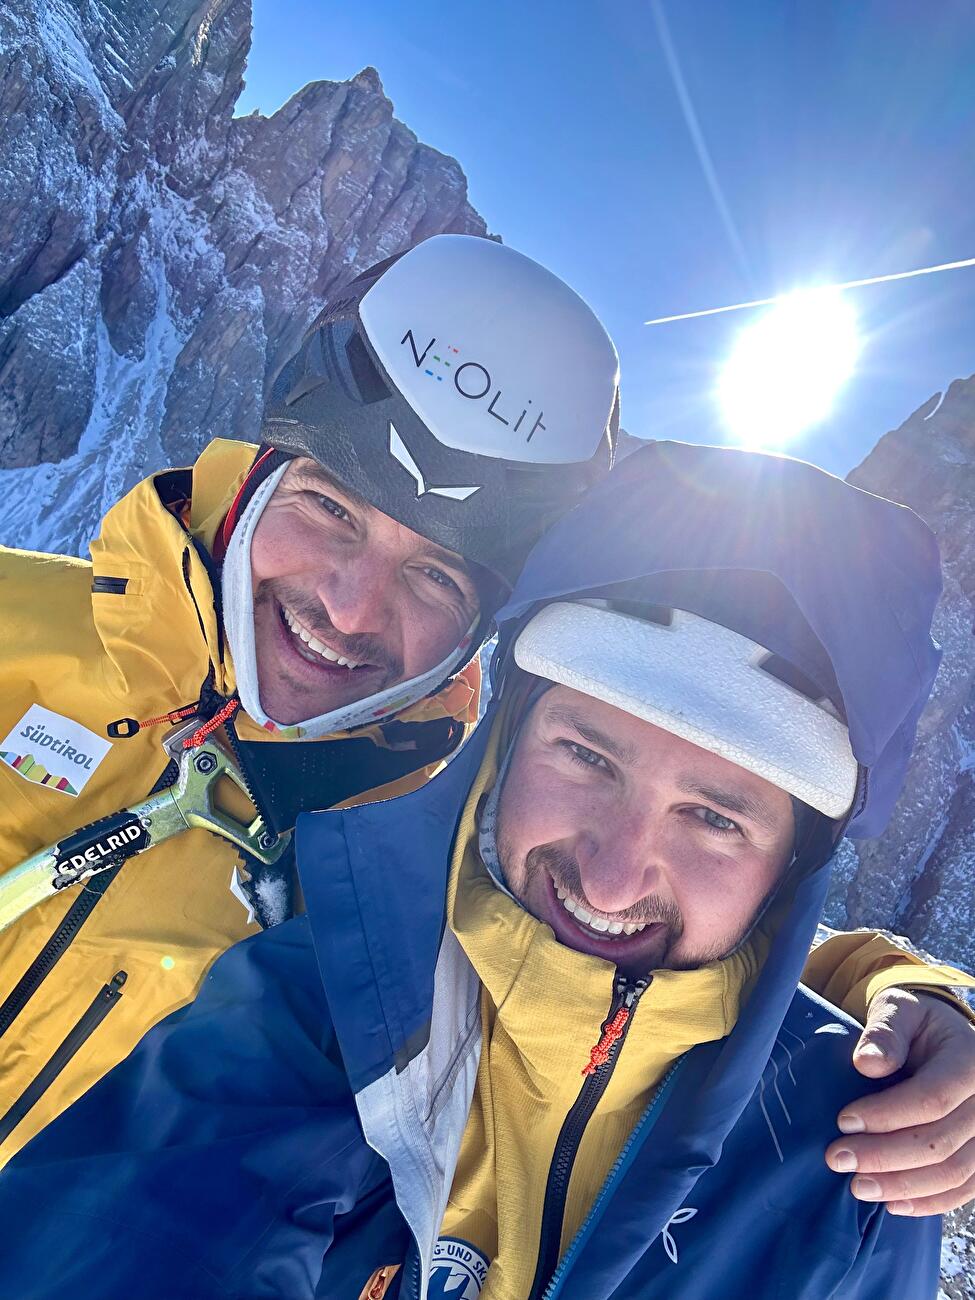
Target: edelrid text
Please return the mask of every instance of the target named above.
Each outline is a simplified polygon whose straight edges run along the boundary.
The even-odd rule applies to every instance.
[[[25,727],[19,734],[41,748],[49,748],[52,754],[58,754],[88,770],[92,770],[92,757],[73,747],[65,740],[45,730],[43,726]]]
[[[463,361],[451,369],[453,387],[464,398],[474,401],[489,399],[486,413],[517,433],[534,415],[534,421],[526,435],[526,442],[530,442],[536,432],[547,430],[543,421],[544,411],[532,412],[533,400],[529,399],[515,419],[507,418],[502,412],[502,389],[496,386],[487,367],[477,361]],[[421,367],[437,343],[436,337],[431,339],[421,353],[418,349],[412,330],[408,329],[401,340],[401,345],[409,344],[417,369]],[[509,406],[509,416],[513,408]]]
[[[132,824],[106,836],[104,840],[100,840],[87,848],[82,852],[76,853],[65,859],[59,860],[58,867],[63,870],[67,866],[77,869],[90,865],[96,865],[101,861],[127,848],[131,843],[140,838],[142,830],[138,824]]]

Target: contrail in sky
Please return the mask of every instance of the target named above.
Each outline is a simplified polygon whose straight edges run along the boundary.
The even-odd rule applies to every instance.
[[[751,278],[746,253],[723,192],[687,87],[682,74],[675,47],[672,40],[663,8],[659,0],[651,0],[650,7],[668,70],[689,132],[707,184],[742,272],[747,280]]]
[[[814,286],[813,288],[843,290],[890,282],[957,269],[975,266],[975,257],[947,263],[825,286]],[[776,296],[735,304],[648,320],[644,325],[656,325],[703,317],[739,310],[759,307],[774,304],[789,296],[788,294],[781,294]]]

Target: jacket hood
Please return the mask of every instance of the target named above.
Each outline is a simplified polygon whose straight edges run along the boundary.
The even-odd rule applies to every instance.
[[[878,835],[889,819],[904,779],[921,711],[931,690],[941,654],[929,630],[942,585],[935,535],[912,510],[857,488],[805,462],[778,455],[660,441],[634,452],[539,542],[498,622],[501,635],[491,672],[495,689],[503,689],[513,637],[540,602],[583,596],[633,596],[683,608],[727,625],[793,663],[822,688],[844,715],[862,779],[845,832],[857,837]]]

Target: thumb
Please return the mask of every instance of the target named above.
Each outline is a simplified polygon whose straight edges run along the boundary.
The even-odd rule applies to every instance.
[[[896,1072],[905,1064],[918,1024],[918,1005],[916,999],[899,997],[896,991],[890,990],[877,995],[870,1004],[866,1024],[854,1050],[853,1060],[856,1070],[869,1078],[884,1078]]]

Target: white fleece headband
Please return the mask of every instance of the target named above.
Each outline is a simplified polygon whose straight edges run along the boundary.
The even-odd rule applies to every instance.
[[[854,800],[859,770],[846,727],[825,701],[813,701],[766,671],[768,651],[735,631],[677,608],[668,624],[661,625],[591,602],[551,603],[533,617],[519,635],[514,648],[514,661],[525,671],[575,689],[647,721],[762,777],[832,819],[844,816]]]
[[[360,700],[298,723],[282,724],[266,715],[260,700],[255,638],[251,560],[251,549],[254,532],[265,507],[288,467],[288,462],[274,471],[259,485],[233,530],[223,564],[224,625],[234,664],[238,692],[244,711],[260,726],[287,739],[314,739],[385,719],[414,703],[435,689],[466,659],[479,619],[474,622],[459,645],[437,665],[425,673]]]

